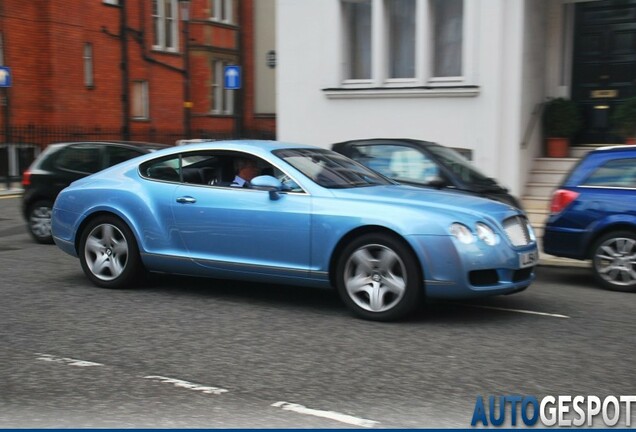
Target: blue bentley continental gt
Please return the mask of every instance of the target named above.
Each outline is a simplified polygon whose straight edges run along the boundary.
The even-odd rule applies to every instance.
[[[538,259],[537,244],[530,224],[521,211],[506,204],[467,195],[400,185],[332,150],[270,141],[213,141],[165,149],[133,159],[77,181],[61,192],[55,202],[52,215],[52,231],[56,245],[79,259],[84,273],[96,286],[108,288],[131,287],[146,271],[308,286],[335,287],[346,305],[361,318],[382,321],[396,320],[409,314],[424,297],[458,299],[519,292],[531,284]],[[247,165],[253,176],[244,183],[235,177]]]

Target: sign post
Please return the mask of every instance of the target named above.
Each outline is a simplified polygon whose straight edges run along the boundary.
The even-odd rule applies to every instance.
[[[0,66],[0,87],[2,90],[2,104],[4,107],[4,117],[5,139],[7,154],[7,161],[9,161],[9,146],[11,139],[10,127],[9,102],[8,87],[11,87],[12,81],[11,71],[9,67],[4,66]],[[10,189],[11,184],[9,168],[10,170],[9,163],[7,164],[6,183],[7,190]]]

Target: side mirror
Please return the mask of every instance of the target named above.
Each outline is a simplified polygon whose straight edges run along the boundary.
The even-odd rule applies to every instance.
[[[439,176],[436,176],[426,183],[428,186],[433,187],[439,189],[444,188],[447,184],[447,183],[443,178]]]
[[[283,189],[283,184],[276,178],[272,176],[268,175],[262,175],[254,178],[250,181],[250,184],[253,189],[269,191],[270,199],[273,200],[277,200],[281,197],[278,193]]]

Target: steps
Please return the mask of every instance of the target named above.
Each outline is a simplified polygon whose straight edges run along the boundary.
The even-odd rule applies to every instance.
[[[540,265],[553,265],[577,267],[590,267],[590,262],[556,257],[543,253],[542,242],[545,222],[549,215],[549,209],[552,193],[560,184],[567,174],[584,155],[591,150],[602,145],[585,145],[570,148],[570,157],[564,158],[551,158],[543,157],[535,159],[522,199],[522,204],[535,231],[540,249]]]

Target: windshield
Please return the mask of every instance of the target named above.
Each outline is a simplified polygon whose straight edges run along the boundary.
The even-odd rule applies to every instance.
[[[485,175],[479,171],[463,156],[454,150],[443,146],[433,145],[427,148],[431,153],[435,155],[441,163],[451,171],[458,178],[473,190],[481,190],[485,191],[490,190],[502,190],[503,188],[497,184],[495,180]]]
[[[274,151],[274,154],[299,171],[319,185],[326,188],[347,188],[394,184],[392,181],[344,156],[326,149],[286,149]]]

